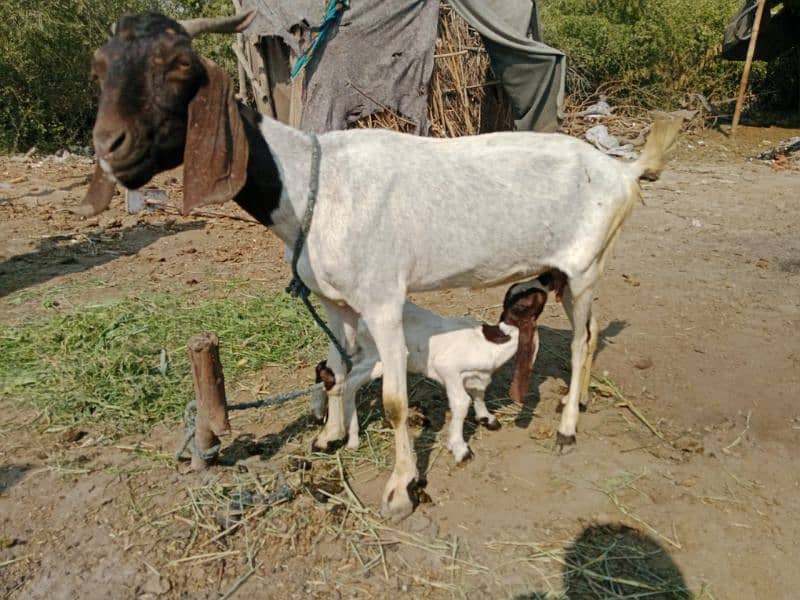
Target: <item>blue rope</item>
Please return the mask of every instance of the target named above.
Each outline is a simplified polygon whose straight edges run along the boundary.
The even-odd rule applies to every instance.
[[[324,40],[328,32],[340,13],[349,8],[350,0],[329,0],[325,15],[323,20],[319,27],[312,31],[312,38],[308,46],[297,60],[292,68],[291,77],[293,79],[304,69],[313,56],[315,50]]]

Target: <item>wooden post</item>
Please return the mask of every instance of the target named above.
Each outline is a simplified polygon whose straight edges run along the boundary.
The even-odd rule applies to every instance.
[[[238,83],[238,97],[242,102],[247,103],[247,98],[246,75],[244,66],[239,58],[237,53]],[[244,47],[244,38],[243,34],[239,33],[235,35],[235,40],[233,45],[234,51],[238,48]],[[240,0],[233,0],[234,9],[236,14],[242,13],[242,8]]]
[[[735,135],[740,118],[748,82],[761,22],[766,0],[759,0],[757,7],[752,31],[741,81],[731,129],[731,133]]]
[[[194,442],[198,452],[193,452],[191,465],[193,470],[205,470],[210,462],[199,453],[208,450],[219,443],[219,436],[230,433],[230,425],[228,420],[223,371],[219,356],[219,339],[214,333],[199,333],[188,340],[188,346],[193,375],[197,410],[195,422],[196,430]]]

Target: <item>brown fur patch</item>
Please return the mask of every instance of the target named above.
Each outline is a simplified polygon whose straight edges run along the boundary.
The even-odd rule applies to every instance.
[[[327,367],[326,361],[322,361],[315,366],[315,383],[323,383],[326,391],[328,391],[334,387],[336,383],[336,377],[332,370]]]
[[[482,324],[482,332],[485,339],[491,343],[500,344],[508,342],[511,338],[508,334],[504,333],[498,325],[494,325]]]

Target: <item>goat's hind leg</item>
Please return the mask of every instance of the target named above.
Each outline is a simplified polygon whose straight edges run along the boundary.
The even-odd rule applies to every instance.
[[[500,429],[501,425],[494,414],[489,411],[485,403],[485,388],[479,388],[475,387],[468,390],[473,399],[475,416],[476,422],[489,430],[495,431]]]
[[[447,447],[452,453],[457,463],[461,463],[474,457],[474,455],[464,439],[463,434],[464,423],[472,399],[465,389],[460,376],[454,375],[445,379],[445,385],[451,413],[451,417],[449,426]]]
[[[580,408],[580,402],[588,396],[588,386],[592,359],[591,348],[596,347],[595,341],[590,341],[597,333],[597,328],[591,315],[594,286],[589,286],[584,288],[578,296],[574,296],[571,290],[565,290],[563,301],[564,305],[573,327],[573,337],[571,345],[571,373],[569,390],[567,395],[562,401],[562,409],[561,420],[557,434],[557,443],[560,448],[575,443],[577,424]]]

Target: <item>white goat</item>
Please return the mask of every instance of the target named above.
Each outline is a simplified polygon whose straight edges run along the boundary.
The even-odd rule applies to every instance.
[[[591,313],[592,296],[612,244],[640,195],[639,178],[656,178],[663,167],[663,155],[678,133],[680,122],[656,121],[641,157],[631,164],[612,159],[585,142],[560,134],[500,133],[452,139],[432,139],[379,130],[357,129],[327,133],[317,138],[237,105],[232,83],[222,69],[199,58],[191,47],[191,35],[206,31],[232,31],[243,28],[253,14],[183,25],[153,13],[120,19],[114,36],[93,55],[93,70],[102,88],[93,136],[101,168],[129,188],[144,185],[155,173],[184,163],[184,213],[201,204],[232,199],[274,230],[290,249],[296,243],[309,196],[316,147],[320,147],[319,190],[310,230],[298,261],[298,273],[324,306],[333,332],[351,353],[361,317],[375,342],[383,368],[383,407],[395,433],[395,465],[383,495],[383,510],[396,520],[412,513],[417,467],[407,427],[407,351],[403,328],[403,307],[408,292],[461,287],[488,287],[558,269],[567,278],[562,300],[575,332],[571,346],[572,376],[557,435],[558,444],[574,443],[580,401],[586,393],[597,328]],[[353,407],[343,409],[340,384],[329,390],[329,418],[317,441],[322,446],[345,437]],[[342,362],[334,351],[327,362],[340,383],[345,376]]]
[[[495,416],[488,411],[484,401],[485,392],[494,373],[517,353],[520,340],[529,345],[518,353],[525,363],[520,366],[526,373],[514,376],[523,377],[527,388],[528,377],[538,351],[537,320],[545,305],[548,290],[544,282],[534,281],[513,285],[507,292],[498,326],[490,326],[469,317],[444,317],[406,300],[403,311],[403,330],[408,350],[407,368],[409,372],[423,375],[445,386],[451,414],[447,446],[459,463],[474,456],[463,437],[463,425],[472,400],[477,422],[491,430],[499,429],[500,425]],[[383,368],[378,350],[365,324],[361,321],[357,330],[353,367],[346,377],[343,394],[345,406],[354,407],[356,393],[365,383],[383,376]],[[353,408],[348,431],[348,448],[355,449],[359,446],[359,424],[356,412]],[[326,387],[331,388],[335,380],[334,373],[327,373]],[[322,380],[324,367],[318,368],[318,378]],[[519,333],[523,329],[528,335]]]

